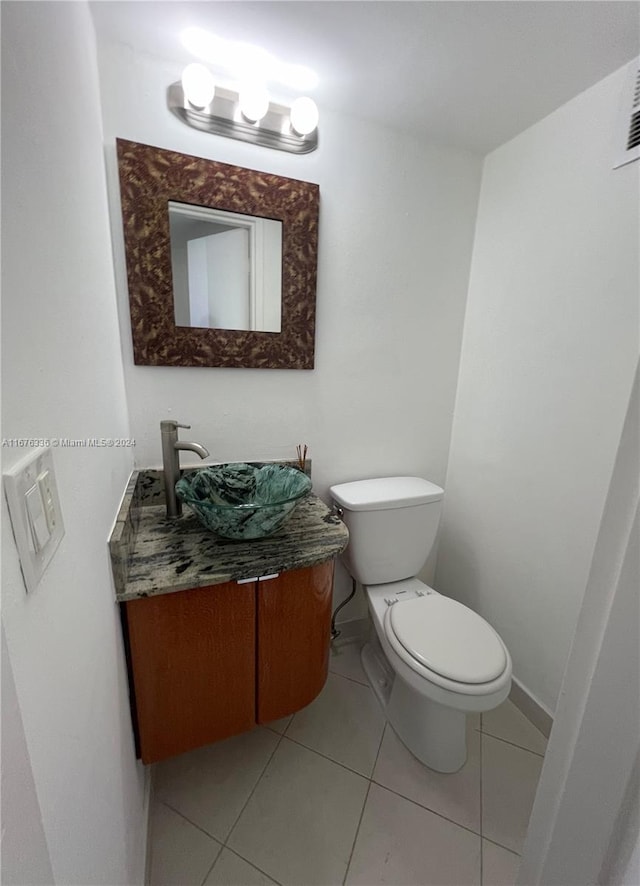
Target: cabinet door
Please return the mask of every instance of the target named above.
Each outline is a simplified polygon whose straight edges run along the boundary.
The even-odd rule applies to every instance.
[[[288,715],[311,703],[325,684],[328,670],[333,576],[333,560],[318,566],[283,573],[275,579],[258,582],[258,658],[257,681],[257,721],[263,724]]]
[[[130,646],[130,657],[135,695],[141,756],[143,763],[151,763],[249,729],[255,724],[255,586],[228,583],[130,601],[125,604]]]

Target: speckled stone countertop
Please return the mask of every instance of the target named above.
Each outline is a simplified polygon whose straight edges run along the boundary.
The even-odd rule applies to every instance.
[[[165,511],[162,472],[157,470],[142,470],[133,473],[127,486],[109,543],[116,594],[118,602],[303,568],[319,564],[335,557],[345,549],[348,541],[348,530],[342,521],[334,515],[323,501],[313,494],[300,502],[288,522],[276,533],[268,538],[246,541],[224,539],[205,529],[185,505],[182,517],[169,519]]]

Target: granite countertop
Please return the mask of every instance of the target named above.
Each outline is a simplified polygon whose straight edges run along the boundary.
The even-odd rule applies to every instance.
[[[133,473],[127,486],[109,543],[117,601],[122,602],[139,598],[292,570],[320,564],[335,557],[345,549],[348,541],[348,529],[321,499],[312,494],[299,503],[288,522],[275,534],[267,538],[248,541],[236,541],[222,538],[204,528],[186,506],[180,518],[166,518],[161,470],[141,470]]]

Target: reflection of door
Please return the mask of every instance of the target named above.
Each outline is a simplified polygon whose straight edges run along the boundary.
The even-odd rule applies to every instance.
[[[191,325],[231,329],[249,329],[249,231],[243,227],[234,229],[187,241],[188,259],[189,293]]]
[[[282,221],[170,202],[169,209],[175,320],[177,326],[247,330],[277,333],[281,331],[282,251]]]

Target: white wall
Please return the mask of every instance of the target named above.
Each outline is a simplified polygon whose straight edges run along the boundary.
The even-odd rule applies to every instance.
[[[611,480],[575,635],[563,681],[554,724],[544,762],[517,882],[531,886],[637,885],[638,797],[638,763],[640,748],[640,602],[638,591],[640,585],[640,363]]]
[[[629,394],[638,350],[638,163],[613,171],[617,118],[625,72],[621,69],[486,157],[473,256],[436,582],[437,587],[477,609],[498,629],[511,650],[516,677],[550,713],[555,709],[561,679],[584,590]]]
[[[3,246],[2,279],[3,437],[128,437],[129,432],[120,348],[105,184],[94,34],[86,3],[2,3],[2,96]],[[143,769],[135,761],[120,629],[108,559],[107,540],[133,461],[131,451],[107,448],[55,449],[54,460],[66,534],[37,591],[26,596],[5,503],[2,495],[3,620],[19,710],[8,711],[15,723],[20,712],[26,741],[3,744],[3,767],[22,766],[27,749],[48,852],[55,884],[141,884],[144,844]],[[38,816],[32,802],[29,817],[21,820],[19,805],[3,809],[3,829],[11,833],[8,849],[13,863],[21,845],[26,857],[20,880],[15,863],[5,868],[13,883],[33,882],[35,860],[29,853]],[[5,467],[19,458],[25,450],[2,448]]]
[[[139,56],[120,46],[98,47],[104,124],[115,218],[113,227],[126,381],[138,466],[161,463],[158,421],[169,416],[193,425],[183,436],[204,443],[215,461],[264,458],[295,457],[297,443],[307,443],[313,463],[314,491],[326,498],[330,484],[370,476],[400,473],[424,475],[441,484],[445,477],[481,162],[471,155],[428,147],[392,131],[321,110],[320,148],[312,154],[296,156],[194,131],[177,120],[165,107],[166,87],[180,77],[180,67]],[[316,368],[312,371],[143,367],[133,366],[114,146],[116,136],[320,184],[320,214],[316,351]],[[339,571],[337,597],[346,585],[345,574]],[[346,619],[355,611],[352,605],[339,614]]]
[[[1,855],[2,865],[2,884],[45,884],[53,882],[53,874],[40,811],[13,675],[6,644],[4,628],[2,626],[1,643],[2,714],[1,730],[2,753],[1,786],[0,795],[1,803],[2,831]]]

